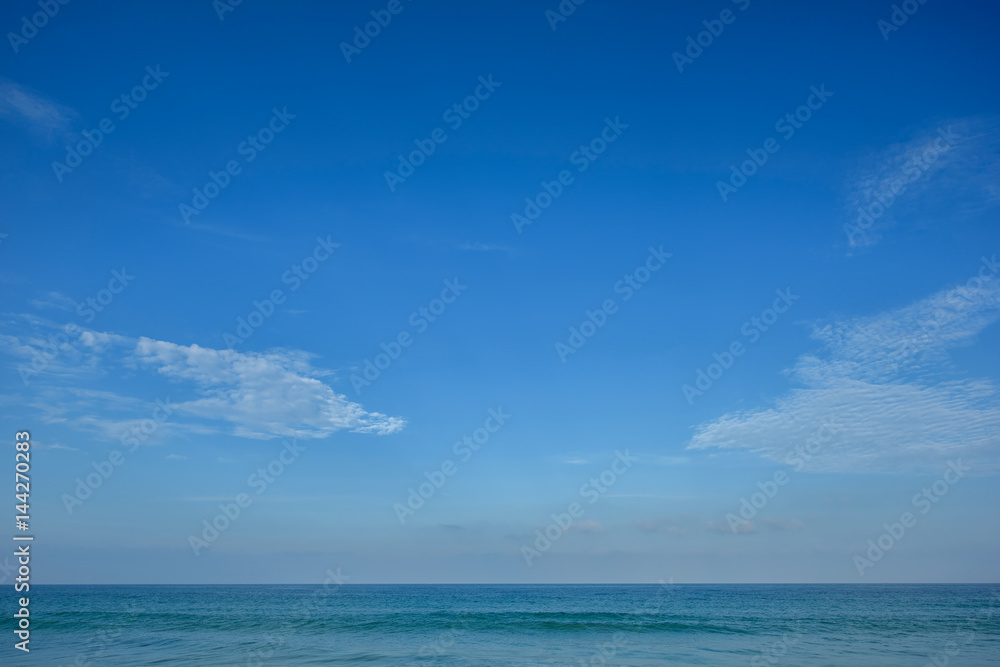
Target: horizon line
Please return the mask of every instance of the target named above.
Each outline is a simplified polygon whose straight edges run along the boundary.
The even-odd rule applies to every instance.
[[[339,587],[362,586],[665,586],[858,586],[979,586],[1000,585],[1000,581],[993,582],[801,582],[682,582],[636,582],[628,583],[614,582],[592,583],[549,583],[527,582],[501,583],[470,582],[452,583],[403,582],[359,583],[262,583],[54,583],[34,584],[38,586],[332,586]]]

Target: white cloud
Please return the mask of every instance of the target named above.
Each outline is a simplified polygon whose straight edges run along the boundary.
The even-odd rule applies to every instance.
[[[325,374],[313,370],[305,354],[287,351],[258,354],[180,345],[143,337],[138,340],[133,354],[140,363],[154,368],[161,374],[173,379],[187,381],[195,385],[199,398],[175,404],[178,411],[208,419],[221,419],[232,423],[235,435],[254,438],[285,436],[321,438],[343,429],[364,433],[389,434],[401,430],[405,424],[403,420],[364,410],[361,406],[336,393],[316,377]]]
[[[310,355],[301,351],[281,349],[262,353],[245,353],[183,345],[142,337],[137,340],[115,334],[82,329],[74,333],[38,318],[23,315],[8,323],[19,335],[0,335],[0,350],[25,362],[42,360],[37,374],[32,376],[20,399],[38,410],[46,423],[63,423],[114,441],[152,415],[157,403],[111,391],[93,389],[94,383],[105,378],[116,381],[142,379],[142,371],[151,369],[178,386],[161,397],[169,400],[174,412],[156,428],[156,439],[180,433],[217,434],[223,423],[232,435],[257,439],[281,437],[324,438],[339,430],[383,435],[398,432],[406,421],[368,410],[335,391],[322,380],[333,373],[312,367]]]
[[[5,315],[0,322],[0,329],[15,331],[17,335],[0,334],[0,351],[21,359],[15,371],[28,384],[44,383],[44,378],[92,376],[99,371],[101,348],[124,339],[110,334],[98,334],[84,330],[71,324],[58,324],[52,321],[29,314]]]
[[[907,141],[890,145],[865,157],[847,180],[845,198],[848,219],[846,225],[850,248],[874,247],[897,221],[907,221],[919,213],[926,220],[928,211],[940,207],[947,211],[949,224],[956,224],[957,218],[993,207],[1000,203],[1000,138],[997,119],[970,118],[946,123],[919,133]],[[866,210],[870,217],[865,217],[861,210]]]
[[[735,411],[698,427],[688,449],[749,449],[777,462],[787,463],[789,453],[815,439],[825,421],[836,423],[835,436],[816,440],[820,451],[795,460],[800,469],[825,472],[897,472],[913,470],[938,471],[950,459],[961,458],[981,472],[993,471],[1000,448],[1000,390],[988,379],[954,379],[945,350],[970,343],[980,331],[1000,317],[1000,282],[992,275],[969,285],[937,293],[914,304],[875,316],[837,323],[816,329],[812,337],[824,344],[822,350],[801,356],[789,376],[800,385],[777,399],[773,407]]]

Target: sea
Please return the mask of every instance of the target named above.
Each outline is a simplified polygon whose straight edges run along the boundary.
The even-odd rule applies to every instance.
[[[32,586],[30,594],[30,654],[14,649],[14,592],[0,597],[6,623],[0,664],[87,667],[127,665],[278,667],[306,665],[426,666],[679,665],[793,665],[954,666],[1000,665],[1000,585],[693,585],[662,583],[649,585],[339,585]]]

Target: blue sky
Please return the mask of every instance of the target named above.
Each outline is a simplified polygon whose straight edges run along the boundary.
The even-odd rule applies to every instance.
[[[999,167],[996,8],[985,2],[915,4],[894,19],[891,3],[608,2],[559,3],[242,3],[228,10],[203,2],[67,3],[32,32],[37,3],[11,2],[0,16],[7,38],[0,75],[3,211],[0,228],[2,424],[33,433],[32,517],[39,579],[51,583],[320,582],[336,567],[353,582],[758,582],[997,581],[1000,285],[996,223]]]

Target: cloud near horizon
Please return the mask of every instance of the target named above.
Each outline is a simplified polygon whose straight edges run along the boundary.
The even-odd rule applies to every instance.
[[[734,411],[697,427],[687,449],[748,449],[776,462],[795,464],[797,469],[815,472],[874,472],[939,471],[952,458],[973,464],[975,474],[994,473],[1000,446],[1000,391],[989,379],[953,378],[946,349],[971,343],[978,333],[1000,318],[1000,284],[994,272],[964,286],[942,291],[913,304],[870,317],[857,318],[816,328],[811,336],[824,345],[819,351],[802,355],[788,374],[799,385],[778,398],[773,407]],[[789,454],[813,439],[820,448],[811,458],[789,459]],[[833,435],[821,430],[825,422],[834,424]]]

